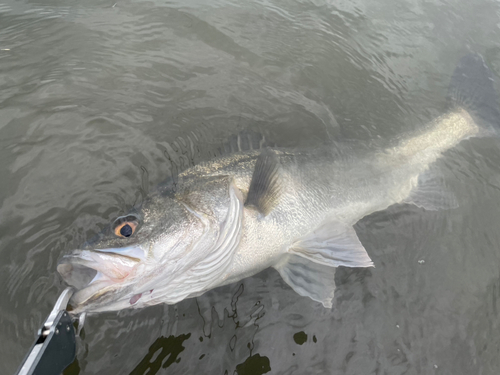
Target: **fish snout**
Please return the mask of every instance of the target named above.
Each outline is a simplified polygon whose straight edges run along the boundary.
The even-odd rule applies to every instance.
[[[72,298],[72,303],[77,304],[82,304],[93,296],[101,294],[110,289],[116,289],[125,281],[135,274],[135,269],[141,260],[139,257],[133,257],[129,254],[136,254],[140,256],[139,249],[126,249],[130,251],[118,252],[120,249],[105,249],[101,250],[78,250],[71,254],[62,257],[58,263],[57,270],[65,282],[69,285],[75,287],[77,291]]]

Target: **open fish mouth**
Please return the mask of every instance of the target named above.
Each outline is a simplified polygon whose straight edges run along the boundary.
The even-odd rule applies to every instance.
[[[124,282],[134,276],[136,267],[144,257],[144,253],[141,248],[133,247],[127,248],[108,249],[92,250],[77,250],[73,254],[64,256],[58,263],[57,270],[67,284],[74,287],[77,291],[73,295],[70,301],[71,306],[75,308],[94,298],[101,296],[109,291],[118,289]]]

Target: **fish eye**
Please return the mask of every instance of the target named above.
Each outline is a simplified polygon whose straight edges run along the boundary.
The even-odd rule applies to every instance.
[[[113,229],[114,233],[117,237],[126,238],[132,236],[135,232],[139,224],[138,218],[132,215],[127,215],[129,216],[120,217],[116,219],[113,225]]]

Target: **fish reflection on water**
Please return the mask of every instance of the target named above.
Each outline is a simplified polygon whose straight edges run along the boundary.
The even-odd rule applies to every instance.
[[[463,57],[453,75],[449,90],[451,105],[449,112],[383,150],[353,153],[341,143],[304,150],[292,150],[269,147],[222,156],[187,169],[179,175],[174,190],[161,189],[146,200],[141,207],[118,219],[95,241],[60,260],[58,270],[66,282],[78,289],[72,299],[73,313],[109,311],[143,307],[162,303],[173,304],[220,286],[233,283],[269,267],[274,267],[288,285],[301,295],[331,307],[335,289],[335,268],[339,266],[354,267],[372,267],[373,263],[353,227],[364,216],[398,203],[410,203],[429,210],[456,208],[459,204],[453,193],[446,187],[440,174],[432,165],[443,153],[467,138],[496,136],[499,114],[491,74],[480,55],[472,54]]]

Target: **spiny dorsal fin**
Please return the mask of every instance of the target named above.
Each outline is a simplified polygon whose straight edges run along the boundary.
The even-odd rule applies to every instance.
[[[225,139],[222,143],[218,134],[209,126],[202,124],[199,128],[176,138],[169,142],[162,142],[159,147],[170,164],[170,174],[165,182],[160,184],[159,189],[163,191],[176,190],[178,182],[178,176],[187,169],[196,165],[201,162],[225,155],[253,150],[263,150],[267,147],[277,147],[276,143],[269,141],[265,135],[265,132],[260,132],[252,130],[244,130]]]
[[[245,204],[245,206],[253,206],[261,213],[265,215],[269,214],[277,204],[281,194],[280,171],[280,165],[278,155],[272,150],[267,148],[258,157],[252,177],[248,194]]]
[[[275,147],[275,144],[267,140],[264,134],[251,130],[244,130],[239,133],[232,136],[223,144],[224,153],[229,154],[237,152],[243,152],[253,150],[262,150],[268,147]]]

